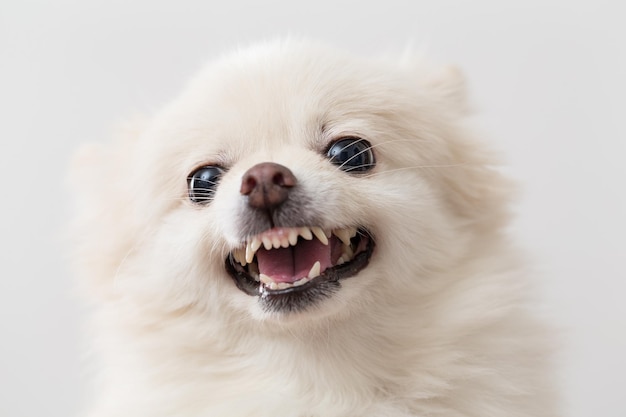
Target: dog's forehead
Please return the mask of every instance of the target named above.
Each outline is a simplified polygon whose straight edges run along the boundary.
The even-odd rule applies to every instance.
[[[324,125],[325,113],[318,111],[320,107],[315,104],[316,98],[310,96],[308,100],[288,95],[275,89],[270,95],[258,89],[254,91],[238,89],[224,94],[213,94],[198,102],[192,110],[187,103],[183,105],[188,110],[181,110],[168,126],[175,126],[176,145],[181,151],[192,150],[199,153],[210,154],[226,153],[230,155],[239,154],[247,154],[259,150],[267,150],[292,144],[300,144],[309,147],[314,147],[318,145]]]
[[[357,78],[329,76],[322,70],[300,74],[305,68],[295,66],[289,71],[282,67],[259,70],[254,67],[237,71],[212,71],[194,82],[191,86],[172,106],[164,124],[170,129],[174,129],[180,149],[192,149],[205,154],[227,153],[232,154],[245,154],[258,150],[268,150],[293,145],[316,149],[323,148],[329,137],[341,133],[356,133],[367,121],[368,109],[382,107],[372,103],[373,94],[360,86]]]

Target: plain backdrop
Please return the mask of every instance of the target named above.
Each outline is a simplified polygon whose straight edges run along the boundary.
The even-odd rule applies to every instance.
[[[481,128],[507,157],[507,172],[521,183],[524,191],[515,207],[518,216],[511,232],[533,254],[545,310],[564,330],[559,379],[563,391],[565,415],[575,417],[626,417],[626,267],[626,182],[626,102],[626,31],[624,2],[615,1],[350,1],[175,1],[0,0],[0,260],[0,417],[73,417],[84,407],[89,390],[89,376],[82,364],[81,322],[85,311],[71,295],[71,281],[61,236],[71,212],[63,182],[70,154],[81,142],[106,140],[116,124],[137,113],[151,114],[176,94],[188,78],[206,61],[238,45],[289,34],[323,40],[363,56],[402,51],[410,43],[439,62],[456,64],[466,73]]]

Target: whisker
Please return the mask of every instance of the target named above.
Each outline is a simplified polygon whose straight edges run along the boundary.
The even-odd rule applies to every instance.
[[[353,156],[336,168],[337,170],[341,170],[344,166],[346,164],[351,160],[365,152],[369,151],[380,146],[400,142],[414,142],[414,139],[393,139],[395,140],[390,140],[372,145],[371,145]],[[343,171],[347,171],[346,172],[360,168],[360,167],[373,165],[375,164],[369,164],[367,165],[361,165],[356,167],[352,167]],[[340,150],[340,152],[347,148],[347,147],[359,142],[360,141],[364,141],[364,139],[360,139],[344,147]]]
[[[371,174],[365,175],[361,178],[370,178],[379,175],[392,173],[400,171],[415,169],[419,169],[442,168],[450,168],[466,166],[468,165],[467,161],[462,163],[456,164],[429,165],[418,165],[398,168],[390,170],[383,171],[377,172]]]
[[[212,185],[216,185],[220,182],[216,181],[203,180],[202,182],[204,182],[208,183]],[[192,177],[187,177],[187,180],[188,182],[192,180]]]
[[[362,164],[357,166],[348,168],[343,171],[345,172],[349,172],[355,170],[360,170],[360,168],[374,166],[377,164]]]
[[[370,146],[354,155],[347,160],[342,163],[341,165],[337,166],[336,170],[343,170],[343,167],[349,162],[353,159],[365,152],[369,151],[374,146]],[[352,142],[340,149],[339,153],[346,149],[347,147],[352,146],[357,143],[364,141],[364,139],[360,138],[356,141]],[[354,169],[356,168],[351,168]]]

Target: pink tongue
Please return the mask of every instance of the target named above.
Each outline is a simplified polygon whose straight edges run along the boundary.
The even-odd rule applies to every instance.
[[[311,240],[300,240],[296,246],[267,250],[261,248],[256,254],[260,273],[264,274],[272,278],[272,280],[278,283],[292,283],[304,277],[307,277],[310,270],[316,261],[320,261],[320,271],[322,272],[332,265],[331,256],[331,248],[336,244],[335,239],[331,239],[330,245],[324,245],[317,239]]]

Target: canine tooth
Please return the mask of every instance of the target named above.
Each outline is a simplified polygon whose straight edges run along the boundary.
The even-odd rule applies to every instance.
[[[314,235],[325,245],[328,245],[328,240],[323,230],[319,227],[311,227],[311,230]]]
[[[336,264],[336,265],[340,265],[346,262],[346,261],[343,256],[340,256],[337,261]]]
[[[242,253],[242,249],[236,248],[238,249],[235,249],[231,252],[234,259],[236,261],[244,266],[245,266],[247,262],[246,263],[245,257],[245,253]]]
[[[251,248],[254,253],[260,248],[263,243],[262,244],[262,240],[257,237],[256,237],[252,240],[251,244]]]
[[[254,257],[256,250],[253,249],[254,244],[254,240],[253,242],[249,242],[246,246],[245,253],[245,259],[246,263],[251,263]]]
[[[347,229],[337,229],[339,230],[334,230],[333,233],[341,240],[344,245],[350,246],[350,236],[351,232]]]
[[[262,239],[263,245],[266,250],[268,250],[272,249],[272,242],[270,238],[266,236],[265,235]]]
[[[355,237],[358,231],[356,227],[353,227],[349,229],[350,231],[350,238],[351,238]]]
[[[240,260],[240,263],[245,266],[245,265],[249,263],[246,259],[246,253],[245,249],[241,248],[237,249],[237,255]]]
[[[313,236],[310,229],[307,227],[300,227],[298,230],[300,235],[306,240],[312,240]]]
[[[297,242],[298,237],[298,233],[297,229],[292,229],[294,228],[290,229],[289,230],[288,240],[290,245],[295,246]]]
[[[261,273],[260,275],[259,273],[259,281],[267,285],[274,283],[274,282],[270,277],[266,275]]]
[[[343,245],[342,248],[342,257],[343,257],[347,260],[353,259],[354,253],[350,246],[346,245]]]
[[[293,285],[294,286],[300,286],[304,284],[309,281],[309,279],[308,277],[304,277],[299,280],[294,282]]]
[[[320,275],[321,265],[319,261],[316,261],[312,267],[311,268],[308,274],[308,278],[311,279],[316,277]]]

